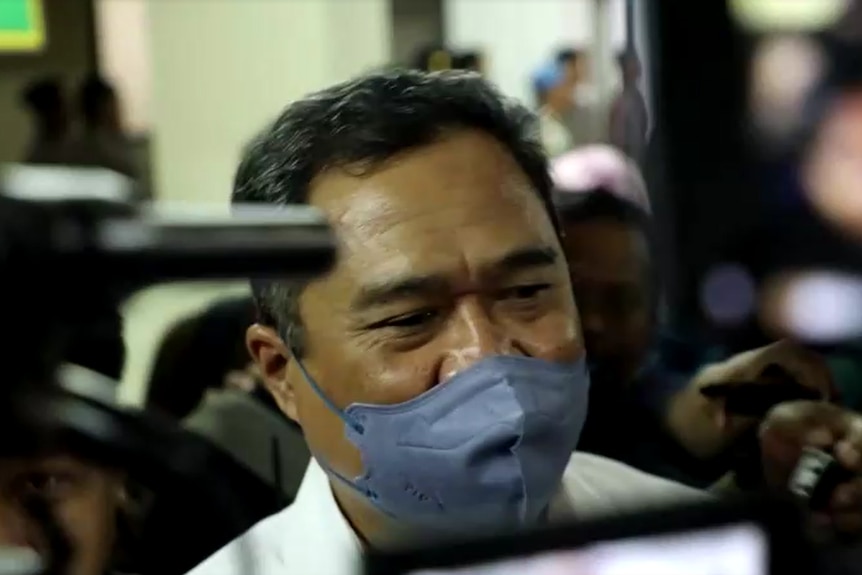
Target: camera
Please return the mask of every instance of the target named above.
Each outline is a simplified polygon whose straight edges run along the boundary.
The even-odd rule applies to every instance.
[[[142,412],[118,406],[114,400],[116,382],[83,368],[65,363],[65,350],[80,329],[105,309],[115,309],[127,296],[144,287],[169,280],[254,277],[293,281],[308,279],[327,270],[334,260],[335,244],[326,221],[318,211],[306,206],[283,207],[235,206],[232,212],[134,204],[132,182],[109,170],[15,165],[6,167],[0,177],[0,267],[4,280],[0,289],[0,305],[7,325],[15,333],[7,341],[4,381],[0,389],[0,456],[8,458],[46,452],[58,445],[87,459],[121,468],[138,481],[157,485],[201,474],[195,466],[202,462],[194,441],[173,422]],[[30,553],[12,549],[0,554],[0,573],[65,573],[65,565],[73,550],[56,522],[49,504],[36,498],[25,503],[26,511],[41,527],[51,552],[40,561]],[[217,476],[199,489],[222,497]]]

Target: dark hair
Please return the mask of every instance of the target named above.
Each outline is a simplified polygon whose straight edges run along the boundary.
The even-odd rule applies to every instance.
[[[218,301],[198,314],[182,319],[172,326],[163,339],[154,361],[147,394],[147,407],[155,408],[178,419],[186,417],[197,407],[208,389],[222,387],[227,372],[244,369],[251,360],[245,346],[245,330],[255,320],[255,309],[251,298],[246,296]]]
[[[616,61],[621,70],[625,71],[627,63],[631,59],[638,63],[640,62],[639,56],[636,50],[632,49],[626,49],[619,51],[616,55]]]
[[[456,55],[453,60],[453,68],[461,70],[475,70],[482,64],[482,53],[475,51],[469,51],[465,52],[462,52]]]
[[[570,48],[566,48],[558,51],[555,58],[558,64],[564,64],[570,62],[570,61],[579,59],[582,55],[582,51]]]
[[[312,179],[327,170],[349,168],[352,173],[368,173],[395,155],[430,144],[459,129],[476,129],[491,135],[509,151],[528,177],[558,229],[551,196],[551,182],[546,158],[539,140],[535,116],[521,104],[505,98],[490,84],[476,74],[453,71],[426,73],[410,70],[391,70],[369,74],[315,93],[291,105],[247,147],[234,181],[233,202],[254,202],[281,205],[306,203]],[[302,353],[303,343],[297,300],[301,286],[279,281],[253,281],[252,286],[262,322],[276,327],[296,353]]]
[[[564,227],[581,223],[601,221],[609,221],[623,225],[640,232],[644,237],[648,258],[647,280],[652,292],[657,295],[660,287],[659,268],[655,260],[657,256],[656,249],[655,234],[651,217],[641,208],[632,202],[627,201],[604,189],[599,188],[593,191],[581,193],[554,192],[554,201],[561,222]]]
[[[120,381],[126,358],[126,349],[123,331],[123,320],[119,311],[111,306],[94,312],[87,325],[76,329],[65,350],[65,361],[79,365],[101,374],[116,381]]]
[[[105,103],[116,97],[116,93],[112,85],[103,78],[94,74],[87,77],[81,84],[79,96],[79,105],[82,116],[86,124],[93,125],[98,123]]]
[[[632,226],[650,236],[652,235],[652,224],[650,216],[641,208],[632,202],[620,198],[612,192],[600,188],[593,191],[574,193],[555,191],[553,195],[555,205],[561,222],[564,226],[589,221],[610,220]]]
[[[64,97],[62,87],[59,80],[52,77],[48,77],[35,81],[27,86],[23,91],[21,95],[22,104],[34,112],[40,114],[51,112],[62,106]]]

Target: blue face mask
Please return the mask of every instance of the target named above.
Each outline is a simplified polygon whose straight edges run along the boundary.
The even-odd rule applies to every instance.
[[[445,531],[469,531],[479,528],[504,530],[531,524],[539,520],[559,486],[560,479],[577,443],[587,412],[589,377],[584,359],[572,364],[559,364],[522,356],[496,356],[482,360],[414,399],[395,405],[352,404],[343,411],[334,406],[300,364],[304,377],[327,405],[346,423],[346,436],[360,451],[365,472],[351,480],[329,469],[329,473],[365,496],[375,507],[391,517],[417,527]]]

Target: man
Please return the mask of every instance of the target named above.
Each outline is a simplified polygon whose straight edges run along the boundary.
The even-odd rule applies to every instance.
[[[202,498],[182,485],[160,490],[145,523],[148,571],[180,573],[190,569],[261,519],[279,511],[294,500],[308,463],[309,455],[300,428],[282,413],[249,365],[250,359],[245,343],[245,332],[257,315],[250,295],[219,300],[199,313],[179,321],[165,337],[157,354],[149,387],[146,407],[181,420],[185,429],[207,440],[213,455],[211,467],[231,493],[231,501],[241,512],[227,512],[209,497]],[[184,536],[190,529],[195,532],[194,539]]]
[[[489,533],[574,516],[583,517],[700,495],[696,492],[599,457],[572,453],[584,420],[588,389],[580,327],[551,202],[549,172],[528,111],[506,100],[476,74],[395,71],[370,75],[323,91],[293,104],[247,148],[235,181],[233,200],[281,205],[308,203],[327,213],[341,246],[337,263],[329,273],[303,286],[272,281],[254,283],[262,319],[248,330],[247,342],[264,381],[285,414],[302,426],[313,459],[293,506],[262,522],[191,572],[195,575],[311,573],[323,575],[355,572],[360,549],[448,535]]]
[[[590,82],[589,55],[581,50],[571,49],[564,49],[557,52],[556,61],[563,69],[568,81],[572,87],[573,104],[564,117],[564,122],[571,135],[574,148],[606,140],[607,129],[605,116],[607,115],[606,104],[599,102],[593,86]]]
[[[312,204],[330,216],[341,246],[338,264],[329,274],[304,286],[269,283],[255,286],[263,321],[249,330],[247,342],[264,381],[285,413],[301,425],[313,457],[294,506],[260,524],[195,570],[194,574],[244,572],[243,555],[256,555],[258,572],[350,573],[361,546],[393,545],[404,538],[435,536],[466,528],[471,534],[532,524],[545,517],[582,516],[692,495],[687,489],[590,455],[572,455],[583,420],[588,386],[577,314],[554,219],[547,166],[529,111],[507,101],[476,75],[453,73],[431,75],[404,71],[369,76],[326,90],[293,105],[248,148],[235,182],[234,201]]]
[[[455,69],[471,71],[481,74],[487,74],[487,67],[484,54],[478,51],[465,51],[456,54],[453,60],[453,68]]]
[[[575,296],[581,316],[591,375],[590,406],[587,422],[579,443],[580,450],[605,456],[657,475],[704,487],[716,481],[727,468],[715,470],[687,452],[665,429],[663,421],[670,397],[684,388],[688,380],[685,374],[671,372],[665,362],[669,359],[658,354],[656,335],[658,300],[652,259],[648,215],[633,204],[605,190],[579,194],[559,194],[558,201],[564,232],[563,246],[569,263]],[[701,360],[694,352],[679,345],[676,360],[682,355],[692,374]],[[617,431],[620,419],[637,432],[637,439]],[[668,342],[661,339],[662,347],[668,347]]]
[[[92,75],[85,79],[80,88],[79,99],[80,110],[83,121],[82,132],[69,146],[65,163],[72,165],[99,167],[103,167],[133,178],[139,175],[135,163],[131,146],[123,130],[120,115],[120,105],[116,91],[107,81],[96,75]]]
[[[197,407],[184,421],[185,428],[205,437],[224,450],[284,496],[287,501],[292,501],[295,497],[306,468],[309,456],[301,431],[295,423],[284,416],[269,393],[260,385],[255,366],[249,366],[250,359],[244,345],[245,329],[254,322],[255,312],[250,296],[217,302],[198,317],[198,335],[189,345],[180,361],[199,364],[207,363],[206,354],[219,354],[224,361],[220,366],[220,373],[212,373],[214,384],[206,391]],[[182,365],[177,365],[178,371],[183,372]]]
[[[574,104],[574,79],[563,66],[555,62],[546,65],[539,69],[533,76],[533,86],[539,107],[539,125],[541,140],[546,153],[550,157],[557,157],[571,150],[575,145],[571,134],[565,122],[568,114],[572,111]]]
[[[647,134],[649,126],[648,109],[643,95],[640,90],[641,66],[637,53],[633,50],[627,50],[617,58],[622,80],[622,87],[619,94],[612,103],[609,122],[610,128],[610,142],[628,156],[634,159],[639,165],[643,164],[647,147]]]
[[[53,164],[58,162],[58,157],[67,141],[69,133],[69,114],[65,95],[59,80],[52,78],[46,78],[35,82],[27,87],[22,96],[22,102],[32,116],[33,136],[29,149],[24,158],[25,163],[44,164]]]
[[[584,81],[587,75],[585,55],[580,51],[572,49],[562,49],[556,55],[556,61],[563,69],[568,79],[573,85],[577,85]]]

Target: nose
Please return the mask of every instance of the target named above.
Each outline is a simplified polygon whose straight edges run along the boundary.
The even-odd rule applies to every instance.
[[[445,351],[445,355],[440,367],[439,382],[443,382],[485,358],[498,355],[514,355],[518,353],[511,336],[506,329],[496,323],[485,308],[479,302],[471,300],[463,303],[458,309],[453,319],[447,344],[450,348]]]
[[[582,328],[583,331],[588,334],[600,334],[604,332],[606,327],[606,322],[604,317],[599,311],[588,306],[579,305],[579,309]]]

